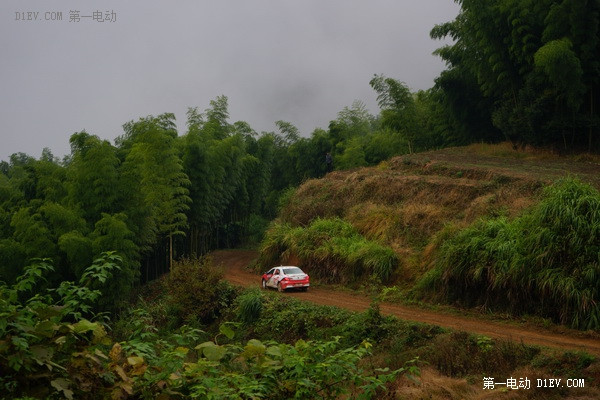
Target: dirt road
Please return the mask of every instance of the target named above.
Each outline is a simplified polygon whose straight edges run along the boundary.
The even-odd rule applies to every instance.
[[[435,325],[479,334],[494,338],[507,339],[518,342],[567,350],[584,350],[592,354],[600,355],[600,340],[590,338],[578,337],[575,331],[562,334],[552,332],[538,328],[529,328],[517,327],[504,323],[459,316],[414,307],[388,303],[380,303],[381,313],[388,315],[393,315],[401,319]],[[222,265],[226,272],[226,279],[234,284],[246,287],[260,287],[260,276],[245,268],[257,257],[256,251],[242,250],[222,250],[211,253],[216,265]],[[293,292],[282,294],[317,304],[333,306],[359,312],[368,309],[370,305],[370,299],[365,296],[312,287],[308,292]]]

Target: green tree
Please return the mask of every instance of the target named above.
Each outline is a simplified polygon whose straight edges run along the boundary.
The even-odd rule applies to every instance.
[[[13,230],[13,238],[24,247],[28,259],[37,258],[57,258],[57,246],[52,240],[52,234],[41,214],[36,210],[31,207],[22,207],[12,216],[11,223]]]
[[[396,132],[400,132],[407,140],[409,148],[409,152],[413,152],[415,146],[415,142],[424,133],[419,128],[419,124],[416,105],[412,94],[406,84],[392,78],[387,78],[382,75],[376,75],[371,79],[370,84],[377,93],[377,98],[381,111],[381,123],[382,127],[390,129]]]
[[[112,278],[97,287],[104,295],[99,301],[99,306],[103,309],[114,310],[130,297],[132,288],[140,279],[139,250],[134,241],[134,237],[126,222],[127,217],[124,213],[120,213],[112,215],[103,213],[101,219],[96,222],[94,231],[90,235],[94,258],[105,252],[112,251],[119,255],[122,260],[121,268],[115,272]],[[88,244],[71,236],[69,246],[78,245],[82,247]]]
[[[382,129],[374,132],[369,136],[364,145],[364,153],[363,158],[366,165],[375,165],[396,155],[405,154],[409,154],[409,142],[403,135],[390,129]]]
[[[246,213],[238,207],[247,208],[249,204],[249,197],[245,183],[247,175],[256,159],[248,155],[246,151],[246,141],[244,135],[238,133],[221,138],[214,137],[214,129],[195,125],[192,121],[188,121],[188,132],[184,138],[183,153],[184,171],[191,179],[190,194],[192,202],[188,215],[190,220],[191,228],[190,253],[195,254],[203,254],[208,250],[214,248],[219,241],[219,233],[224,233],[226,237],[228,229],[234,227]]]
[[[230,126],[227,121],[229,117],[228,104],[228,98],[222,94],[215,99],[210,101],[210,108],[206,110],[207,123],[204,129],[213,130],[213,135],[217,138],[224,138],[230,131]]]
[[[300,137],[298,128],[291,123],[281,120],[274,122],[282,134],[281,135],[285,141],[286,144],[291,144],[297,141]]]
[[[322,129],[315,129],[309,138],[302,138],[290,146],[289,150],[295,160],[296,176],[297,178],[294,184],[298,184],[307,179],[323,176],[327,171],[327,167],[325,161],[325,157],[326,153],[331,152],[332,145],[327,132]]]
[[[100,140],[97,136],[88,134],[84,131],[72,135],[70,139],[71,147],[71,162],[67,169],[69,197],[69,203],[79,208],[91,227],[100,218],[102,213],[112,213],[117,212],[123,207],[122,200],[125,191],[120,178],[119,168],[120,162],[118,158],[116,149],[108,141]]]
[[[185,212],[189,207],[188,187],[190,182],[183,170],[182,162],[177,152],[176,143],[177,133],[175,126],[173,114],[163,114],[157,117],[147,117],[125,125],[126,137],[131,139],[131,147],[126,157],[124,168],[131,176],[138,179],[140,190],[144,204],[149,211],[152,229],[156,234],[167,238],[169,251],[169,267],[173,259],[173,236],[184,235],[184,230],[187,225],[187,217]]]
[[[54,245],[58,247],[58,253],[59,257],[56,261],[58,273],[64,269],[66,275],[60,277],[63,279],[70,279],[74,277],[80,277],[84,270],[89,266],[93,259],[92,248],[90,239],[85,236],[89,231],[86,221],[78,214],[78,210],[68,208],[60,204],[47,202],[39,207],[39,212],[49,230],[49,238]]]
[[[450,66],[449,72],[443,73],[440,85],[449,100],[459,96],[463,87],[450,85],[457,78],[466,83],[475,82],[489,109],[492,122],[515,147],[521,144],[557,144],[560,140],[565,148],[586,144],[590,151],[597,141],[598,114],[594,105],[597,101],[598,75],[600,62],[599,49],[600,3],[596,1],[518,0],[496,0],[484,2],[472,0],[462,0],[460,13],[454,21],[437,26],[432,31],[432,37],[439,38],[450,36],[455,43],[436,51]]]
[[[579,99],[575,98],[577,93],[567,106],[574,108],[577,113],[576,128],[581,129],[582,136],[587,129],[587,147],[590,152],[594,146],[598,147],[597,138],[600,119],[597,105],[600,81],[600,1],[568,1],[553,1],[544,21],[544,30],[542,36],[542,42],[546,45],[556,41],[570,42],[571,46],[568,50],[564,49],[565,44],[561,44],[561,49],[567,60],[556,60],[561,65],[557,68],[564,68],[566,62],[574,67],[575,71],[567,71],[562,79],[565,84],[572,79],[573,91],[580,91]],[[555,86],[558,80],[550,78],[551,81]],[[563,97],[559,101],[564,101]]]
[[[347,142],[343,153],[336,158],[337,167],[340,169],[348,169],[358,167],[366,166],[365,154],[363,142],[364,141],[362,137],[354,137]]]
[[[92,240],[88,237],[84,236],[79,230],[74,230],[62,234],[58,239],[58,246],[61,252],[64,253],[66,261],[76,277],[81,277],[85,269],[89,266],[93,259],[93,253]]]
[[[16,277],[22,273],[22,269],[27,261],[27,250],[24,245],[12,238],[2,238],[0,241],[0,280],[10,284],[14,283]]]
[[[48,148],[44,148],[40,159],[33,163],[33,170],[36,177],[36,198],[43,199],[47,201],[60,202],[66,197],[67,191],[65,183],[66,177],[66,170],[52,154]]]

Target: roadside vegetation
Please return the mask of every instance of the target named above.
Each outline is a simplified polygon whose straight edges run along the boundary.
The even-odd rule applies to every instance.
[[[529,347],[382,318],[375,304],[367,314],[348,314],[230,287],[204,257],[213,249],[246,246],[262,248],[259,264],[299,263],[320,283],[341,283],[355,288],[365,282],[371,291],[401,294],[404,299],[435,301],[516,315],[531,314],[584,330],[599,330],[599,179],[600,7],[598,2],[496,0],[484,2],[462,1],[458,18],[432,28],[431,38],[451,38],[453,43],[435,52],[448,64],[431,89],[415,92],[398,79],[375,74],[369,82],[376,94],[380,110],[373,116],[359,100],[344,108],[325,127],[302,133],[290,122],[278,120],[273,131],[256,132],[246,121],[230,122],[227,96],[215,97],[204,111],[192,106],[180,132],[171,112],[127,121],[114,144],[84,130],[70,135],[71,153],[60,159],[44,148],[39,158],[18,152],[0,163],[0,396],[20,398],[316,398],[404,396],[398,392],[419,369],[477,382],[481,373],[546,373],[599,379],[597,363],[585,354],[551,355]],[[135,304],[131,300],[141,287],[157,289]],[[544,398],[567,396],[567,389],[542,393]],[[467,397],[469,391],[452,394],[457,398]],[[424,390],[423,397],[441,395]]]
[[[236,313],[234,300],[239,297],[243,305],[244,298],[220,279],[207,261],[188,261],[175,265],[152,303],[142,303],[127,309],[118,320],[112,322],[95,312],[102,292],[94,287],[114,280],[114,273],[120,270],[123,261],[118,256],[108,253],[87,268],[80,283],[64,282],[57,288],[49,287],[38,293],[34,289],[54,267],[46,261],[40,261],[28,267],[13,286],[0,285],[0,315],[5,322],[0,327],[0,386],[2,398],[124,399],[128,398],[203,399],[227,399],[335,398],[347,392],[359,398],[371,398],[403,372],[418,372],[415,366],[402,367],[392,370],[358,362],[372,354],[373,344],[366,337],[342,343],[338,336],[317,341],[300,335],[278,342],[267,335],[248,339],[242,324],[252,321],[245,307],[238,311],[241,321],[223,319],[223,315]],[[177,275],[197,271],[182,282]],[[183,288],[174,294],[167,290],[175,284]],[[188,310],[189,300],[197,301],[197,307]],[[196,290],[201,287],[212,288],[208,293]],[[218,294],[221,300],[216,303],[212,294]]]
[[[600,193],[583,179],[596,183],[593,166],[589,161],[569,161],[580,178],[569,177],[569,171],[562,168],[564,161],[559,157],[536,152],[523,156],[518,166],[499,169],[495,166],[506,161],[507,156],[501,154],[503,146],[478,146],[475,151],[471,147],[455,153],[447,150],[395,158],[376,167],[334,173],[320,180],[311,180],[300,186],[284,205],[279,218],[268,231],[262,245],[259,263],[268,265],[291,260],[306,268],[320,282],[357,282],[351,279],[333,280],[322,271],[349,271],[363,283],[370,279],[363,265],[395,265],[385,281],[375,273],[373,282],[395,287],[404,299],[445,303],[516,316],[527,315],[547,318],[557,323],[584,330],[599,330],[597,285],[599,274],[598,249],[600,245],[598,226]],[[465,166],[470,159],[484,161],[480,166]],[[356,238],[352,246],[342,247],[352,235]],[[369,262],[361,261],[361,257],[371,257]],[[523,174],[529,168],[536,171]]]
[[[441,299],[451,302],[457,301],[467,306],[483,306],[496,311],[509,311],[514,314],[539,315],[576,328],[596,330],[600,329],[600,310],[598,284],[600,277],[600,193],[589,185],[573,179],[565,179],[545,188],[540,202],[517,218],[509,220],[505,217],[485,218],[447,238],[441,246],[433,269],[424,276],[418,285],[425,291],[429,290]]]
[[[438,376],[432,382],[449,380],[464,398],[480,389],[482,376],[493,375],[498,381],[522,372],[534,380],[536,376],[575,377],[592,380],[599,369],[598,362],[584,353],[557,353],[517,343],[493,340],[487,337],[445,330],[438,327],[405,322],[381,314],[376,303],[361,314],[328,307],[311,305],[273,292],[231,287],[219,278],[219,271],[212,266],[210,259],[184,261],[173,265],[173,274],[146,285],[118,318],[112,319],[96,312],[101,290],[93,288],[113,281],[122,264],[120,257],[107,252],[84,271],[85,278],[78,282],[64,282],[57,288],[49,287],[34,294],[35,288],[54,267],[45,261],[32,264],[13,286],[0,285],[1,316],[7,323],[0,327],[1,398],[22,399],[40,398],[73,399],[184,398],[215,399],[236,398],[245,399],[316,398],[400,398],[407,388],[435,399],[439,387],[419,384],[421,371]],[[556,391],[541,390],[546,398],[558,398],[573,393],[573,389],[564,388]],[[589,385],[583,392],[590,395],[598,394],[595,385]],[[190,300],[197,301],[199,307],[188,309],[183,306]],[[200,287],[219,287],[207,293],[194,291]],[[181,287],[179,294],[168,289],[175,284]],[[178,274],[185,274],[189,278],[182,281]]]
[[[261,246],[261,255],[258,261],[258,265],[274,265],[283,259],[292,260],[299,263],[306,268],[306,272],[324,282],[337,283],[350,283],[358,280],[372,278],[379,282],[385,283],[389,281],[398,268],[399,259],[392,249],[376,242],[365,238],[350,224],[338,218],[332,219],[322,219],[316,218],[306,228],[298,227],[293,228],[288,224],[273,224],[266,233],[265,238]]]

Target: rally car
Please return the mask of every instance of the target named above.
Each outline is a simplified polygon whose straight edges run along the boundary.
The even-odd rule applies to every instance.
[[[310,285],[309,280],[309,276],[296,266],[280,266],[274,267],[262,275],[262,289],[275,288],[282,292],[286,290],[286,289],[295,288],[299,289],[303,291],[307,291]]]

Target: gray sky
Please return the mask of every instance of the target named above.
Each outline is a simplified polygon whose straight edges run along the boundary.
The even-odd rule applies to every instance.
[[[229,98],[230,122],[245,120],[258,132],[275,130],[275,121],[280,119],[294,123],[306,137],[317,127],[325,128],[343,107],[351,105],[354,100],[362,100],[373,115],[378,112],[374,92],[368,84],[374,74],[382,74],[403,81],[413,90],[428,89],[444,67],[443,61],[430,53],[443,44],[428,37],[433,25],[454,19],[459,9],[453,0],[180,0],[93,0],[3,0],[0,4],[0,160],[7,160],[11,153],[23,152],[39,158],[43,148],[48,147],[59,157],[69,153],[69,137],[82,129],[112,142],[121,133],[123,123],[145,116],[169,112],[175,113],[181,136],[184,132],[187,107],[208,108],[210,100],[222,94]],[[101,22],[92,19],[96,10],[105,18],[117,20]],[[45,20],[59,17],[62,12],[62,20]]]

